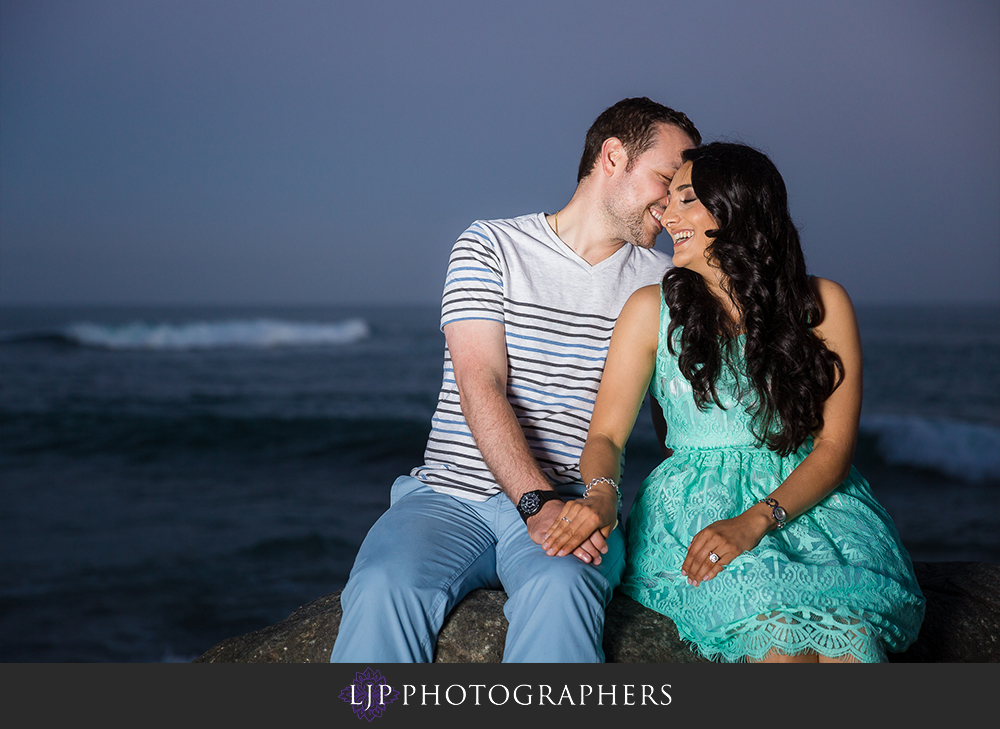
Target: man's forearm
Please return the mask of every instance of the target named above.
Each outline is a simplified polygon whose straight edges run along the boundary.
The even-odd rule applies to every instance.
[[[538,466],[505,393],[492,383],[475,383],[459,389],[463,414],[486,464],[501,488],[516,505],[521,496],[528,491],[551,489],[551,484]]]
[[[463,414],[486,464],[490,469],[499,486],[513,503],[517,504],[524,493],[534,490],[549,490],[553,487],[539,467],[507,398],[502,381],[485,378],[473,383],[467,381],[459,386]],[[543,543],[545,535],[562,508],[562,501],[552,500],[543,505],[541,511],[529,519],[528,534],[538,545]],[[603,535],[597,543],[587,542],[573,550],[573,555],[582,561],[596,565],[602,561],[602,551],[606,551]]]

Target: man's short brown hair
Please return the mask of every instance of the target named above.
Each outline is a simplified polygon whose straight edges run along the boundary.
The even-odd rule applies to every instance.
[[[628,154],[627,170],[631,169],[638,157],[654,144],[657,124],[673,125],[689,136],[695,146],[701,145],[701,135],[686,115],[655,102],[646,97],[636,97],[622,100],[605,110],[594,122],[588,131],[578,173],[578,183],[590,174],[600,155],[603,144],[609,138],[618,138]]]

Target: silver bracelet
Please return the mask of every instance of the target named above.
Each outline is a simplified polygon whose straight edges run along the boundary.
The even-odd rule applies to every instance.
[[[617,508],[620,509],[622,502],[622,494],[620,489],[616,483],[612,479],[605,477],[593,478],[586,486],[583,496],[584,499],[588,497],[593,486],[598,483],[606,483],[612,486],[616,493],[617,497]]]

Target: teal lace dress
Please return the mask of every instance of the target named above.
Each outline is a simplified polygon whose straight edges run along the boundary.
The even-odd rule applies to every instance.
[[[777,488],[810,451],[810,442],[786,458],[757,445],[749,427],[749,416],[738,400],[743,373],[721,380],[719,390],[725,409],[714,406],[702,412],[694,403],[691,387],[665,345],[669,313],[661,298],[660,338],[651,390],[663,409],[667,424],[667,444],[674,452],[643,482],[627,522],[628,565],[621,589],[636,601],[671,618],[684,639],[706,658],[728,661],[758,660],[774,649],[789,655],[810,652],[862,662],[884,662],[887,651],[903,651],[916,639],[924,614],[925,600],[916,581],[910,559],[888,514],[873,496],[868,482],[852,467],[848,478],[821,502],[780,529],[769,532],[756,547],[733,560],[717,576],[694,587],[679,573],[689,544],[699,531],[715,521],[736,516]]]

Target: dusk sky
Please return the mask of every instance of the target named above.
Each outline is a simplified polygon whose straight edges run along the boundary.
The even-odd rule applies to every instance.
[[[474,220],[557,210],[571,198],[585,130],[602,110],[623,97],[644,95],[687,113],[707,139],[738,139],[768,152],[785,178],[811,272],[842,282],[858,303],[1000,302],[1000,4],[995,0],[819,2],[786,1],[612,2],[405,2],[0,0],[0,304],[306,304],[437,303],[448,254],[456,237]]]

